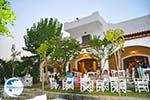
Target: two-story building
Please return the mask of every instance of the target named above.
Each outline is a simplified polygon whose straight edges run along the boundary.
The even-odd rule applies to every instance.
[[[94,71],[97,69],[98,59],[97,57],[88,53],[87,53],[85,49],[88,48],[87,42],[91,34],[92,35],[99,35],[102,37],[104,37],[104,32],[109,29],[121,29],[124,31],[125,45],[124,43],[125,51],[121,53],[121,68],[124,69],[128,68],[129,66],[134,67],[135,67],[136,63],[149,64],[150,64],[150,15],[145,16],[137,18],[122,22],[114,24],[107,23],[99,14],[98,12],[95,12],[90,15],[86,17],[82,18],[76,18],[76,20],[71,22],[68,22],[64,23],[64,28],[66,32],[70,33],[70,37],[74,38],[80,42],[81,46],[83,51],[81,55],[79,55],[76,59],[72,59],[69,64],[69,65],[71,68],[75,68],[76,70],[81,71],[85,69],[87,69],[87,71]],[[111,69],[115,69],[116,68],[115,63],[113,58],[111,58],[107,61],[106,66]]]

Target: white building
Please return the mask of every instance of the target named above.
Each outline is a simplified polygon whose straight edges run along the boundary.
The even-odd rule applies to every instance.
[[[124,31],[125,45],[124,43],[125,49],[125,51],[121,54],[122,68],[125,69],[131,64],[133,65],[131,66],[135,66],[135,63],[139,63],[139,62],[147,64],[150,64],[150,15],[145,16],[137,18],[122,22],[114,24],[107,23],[98,13],[99,12],[95,12],[90,15],[86,17],[82,18],[76,18],[76,20],[71,22],[66,22],[64,25],[64,29],[69,33],[71,37],[76,39],[80,42],[83,49],[87,47],[87,40],[90,35],[100,35],[102,38],[104,35],[103,31],[104,32],[109,29],[121,29]],[[77,59],[74,59],[70,61],[70,66],[80,71],[83,70],[82,65],[83,62],[84,64],[84,65],[87,69],[87,70],[91,68],[91,66],[94,71],[95,69],[93,63],[93,62],[97,62],[96,56],[95,58],[92,54],[92,56],[85,52],[86,53],[81,54]],[[107,65],[111,68],[115,69],[116,68],[114,62],[112,58],[108,61]]]

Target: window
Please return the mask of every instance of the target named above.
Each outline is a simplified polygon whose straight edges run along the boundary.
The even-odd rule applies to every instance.
[[[84,35],[86,36],[82,36],[82,43],[83,45],[87,45],[88,43],[89,38],[90,40],[90,35]]]

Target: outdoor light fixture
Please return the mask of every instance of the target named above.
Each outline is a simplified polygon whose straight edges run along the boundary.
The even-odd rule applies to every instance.
[[[131,51],[131,54],[136,54],[136,51]]]

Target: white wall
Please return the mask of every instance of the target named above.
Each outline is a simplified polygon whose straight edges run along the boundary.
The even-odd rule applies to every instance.
[[[126,41],[125,42],[124,47],[135,46],[141,46],[150,47],[150,36],[148,37],[146,37],[134,39]]]

